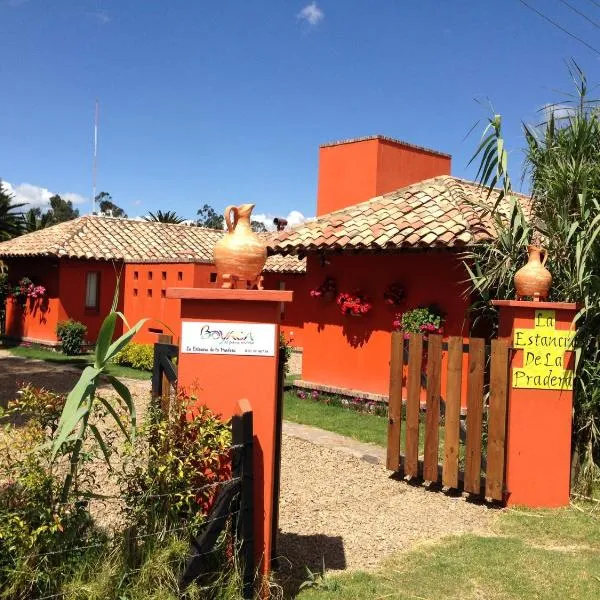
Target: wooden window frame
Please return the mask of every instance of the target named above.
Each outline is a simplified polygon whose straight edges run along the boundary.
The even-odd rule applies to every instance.
[[[86,315],[95,315],[99,314],[100,308],[100,299],[101,277],[101,271],[87,271],[85,279],[84,298],[84,311]],[[95,306],[87,306],[88,286],[88,279],[92,275],[96,275],[96,289]]]

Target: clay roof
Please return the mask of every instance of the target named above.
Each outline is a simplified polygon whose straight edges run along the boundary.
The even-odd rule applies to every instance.
[[[213,246],[223,235],[223,231],[183,225],[96,216],[84,216],[0,243],[0,258],[46,256],[51,256],[80,259],[113,260],[136,263],[151,262],[188,262],[213,263]],[[300,273],[305,271],[305,262],[295,257],[269,257],[264,271]]]
[[[475,204],[486,203],[486,192],[475,183],[446,175],[426,180],[322,216],[295,228],[279,232],[272,237],[269,246],[271,252],[287,255],[323,250],[365,250],[370,251],[393,250],[403,248],[449,248],[470,246],[492,237],[494,229],[486,211]],[[528,205],[525,196],[517,195],[526,209]],[[487,203],[493,203],[498,194],[493,193]],[[506,209],[507,202],[503,200],[500,210]]]

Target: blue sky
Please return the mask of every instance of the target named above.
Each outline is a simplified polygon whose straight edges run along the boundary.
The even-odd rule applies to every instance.
[[[562,97],[556,90],[570,90],[565,60],[575,57],[592,83],[600,81],[600,57],[526,8],[520,1],[443,0],[231,0],[227,2],[193,0],[0,0],[0,81],[0,174],[23,198],[41,201],[52,190],[80,201],[90,199],[94,101],[100,99],[98,189],[107,191],[132,217],[155,209],[174,210],[190,218],[205,202],[220,210],[229,203],[256,202],[256,213],[285,216],[294,209],[309,217],[315,210],[318,145],[327,141],[380,133],[453,154],[453,175],[473,177],[467,163],[479,134],[463,139],[473,124],[488,113],[473,100],[490,98],[497,111],[503,114],[514,180],[521,169],[522,121],[537,122],[539,108]],[[526,0],[570,31],[600,49],[600,30],[558,0]],[[600,6],[590,0],[568,1],[600,25]],[[83,213],[90,211],[89,201],[79,206]]]

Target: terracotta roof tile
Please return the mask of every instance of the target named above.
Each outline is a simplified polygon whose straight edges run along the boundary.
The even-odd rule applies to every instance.
[[[182,262],[213,263],[213,249],[215,244],[223,235],[222,231],[191,226],[96,216],[85,216],[0,243],[0,257],[53,256],[80,259],[113,260],[138,263],[149,262]],[[265,272],[278,272],[301,273],[306,271],[305,261],[294,257],[270,256],[265,266]],[[266,242],[271,235],[265,235]]]
[[[275,233],[268,244],[273,253],[288,254],[303,254],[307,252],[332,249],[340,246],[344,249],[396,249],[406,247],[447,247],[471,245],[493,236],[493,227],[488,217],[476,203],[486,203],[486,192],[475,183],[450,176],[444,175],[411,185],[395,191],[320,217],[295,228]],[[523,195],[516,195],[523,204],[527,214],[528,201]],[[494,193],[488,202],[494,203],[495,199]],[[507,203],[503,202],[500,208],[506,208]]]

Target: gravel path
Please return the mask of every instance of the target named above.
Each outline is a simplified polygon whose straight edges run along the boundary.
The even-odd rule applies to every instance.
[[[284,435],[283,439],[280,512],[280,531],[277,552],[286,559],[280,560],[282,577],[286,588],[306,579],[306,565],[314,572],[321,572],[323,561],[327,570],[367,570],[375,567],[390,554],[411,549],[417,543],[453,534],[487,530],[497,512],[483,505],[471,503],[460,497],[453,497],[391,478],[383,466],[367,462],[343,452]]]

